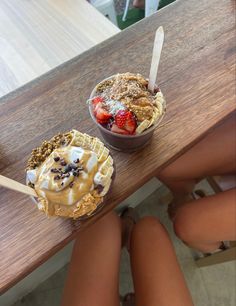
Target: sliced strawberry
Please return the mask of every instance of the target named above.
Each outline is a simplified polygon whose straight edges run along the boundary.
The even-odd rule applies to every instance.
[[[120,128],[114,123],[111,128],[111,131],[115,133],[127,135],[130,134],[125,130]]]
[[[127,131],[131,134],[133,134],[135,131],[137,126],[135,117],[133,115],[131,116],[127,119],[124,127],[126,131]]]
[[[128,114],[128,111],[126,110],[119,110],[116,115],[115,117],[115,121],[116,125],[120,128],[123,128],[125,124],[126,119]]]
[[[104,100],[102,97],[98,96],[96,98],[95,96],[92,100],[92,103],[94,106],[98,104],[99,102],[103,102]]]
[[[96,115],[95,113],[96,118],[99,123],[106,123],[108,122],[111,117],[112,119],[112,115],[102,107],[98,107],[96,110]]]
[[[100,107],[101,109],[102,107],[102,102],[98,102],[98,103],[93,105],[94,113],[95,117],[97,113],[97,111]]]
[[[118,111],[115,117],[115,122],[118,128],[126,130],[128,133],[132,134],[135,132],[136,126],[137,126],[135,117],[131,111],[125,110],[122,110]]]
[[[102,97],[98,96],[92,99],[92,103],[94,112],[94,116],[96,117],[97,121],[98,122],[102,124],[106,124],[112,116],[113,115],[109,114],[103,106],[104,99]]]

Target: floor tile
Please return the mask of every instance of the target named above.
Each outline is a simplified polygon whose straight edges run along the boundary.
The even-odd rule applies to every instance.
[[[202,274],[201,273],[199,269],[195,264],[193,258],[184,259],[184,260],[178,257],[180,265],[184,275],[187,285],[189,289],[195,306],[209,306],[209,300],[208,291],[203,280]]]
[[[199,268],[204,284],[204,285],[207,290],[209,298],[209,306],[235,306],[236,304],[236,261],[232,261],[228,262],[210,266]]]
[[[127,250],[124,249],[122,252],[121,257],[120,276],[120,295],[124,296],[126,293],[133,292],[133,284],[132,280],[130,264],[129,257]]]

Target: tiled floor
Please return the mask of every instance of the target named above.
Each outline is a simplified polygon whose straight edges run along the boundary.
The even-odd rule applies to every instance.
[[[230,262],[218,265],[202,268],[197,268],[193,259],[193,252],[177,239],[173,232],[172,226],[166,214],[166,203],[170,195],[165,187],[161,187],[141,203],[137,208],[141,216],[148,215],[153,215],[158,217],[167,228],[171,237],[180,263],[194,301],[194,306],[234,306],[236,299],[235,289],[236,287],[236,266],[235,262]],[[57,306],[59,305],[67,267],[64,267],[49,279],[39,286],[31,293],[22,300],[14,304],[14,306]],[[126,251],[123,251],[120,275],[120,292],[122,295],[128,292],[132,291],[132,283],[128,255]]]

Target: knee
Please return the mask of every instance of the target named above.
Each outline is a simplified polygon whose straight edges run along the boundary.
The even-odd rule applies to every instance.
[[[157,231],[161,228],[163,228],[162,224],[160,222],[157,218],[151,216],[147,216],[138,221],[138,222],[135,226],[133,232],[137,235],[143,235],[145,236],[148,232],[152,232]]]
[[[171,176],[169,172],[170,172],[169,169],[169,167],[164,168],[161,172],[158,173],[157,178],[162,181],[165,181],[166,179],[170,179]]]
[[[137,226],[137,227],[144,228],[151,228],[156,227],[161,225],[161,224],[158,218],[151,216],[148,216],[144,217],[138,221]]]
[[[103,229],[106,232],[110,233],[114,235],[120,235],[121,231],[121,223],[120,219],[117,214],[113,211],[111,211],[98,221],[99,222],[101,223],[99,224]]]
[[[177,212],[176,216],[173,223],[174,230],[177,237],[187,244],[192,244],[190,243],[198,239],[198,234],[197,225],[194,221],[194,218],[188,210],[188,207],[184,207],[180,208]]]
[[[165,182],[166,181],[167,181],[175,180],[176,176],[178,177],[178,172],[175,168],[175,164],[171,164],[169,165],[160,171],[157,176],[160,180]]]
[[[112,211],[107,214],[100,219],[89,227],[83,231],[82,230],[81,235],[84,235],[86,232],[88,236],[91,235],[91,236],[98,235],[103,239],[106,240],[114,240],[118,239],[121,235],[121,224],[120,219],[116,213]]]

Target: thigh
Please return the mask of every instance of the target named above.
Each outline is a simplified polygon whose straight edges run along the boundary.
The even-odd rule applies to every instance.
[[[121,230],[120,219],[114,213],[110,213],[84,231],[79,233],[75,243],[69,268],[67,279],[63,296],[62,306],[119,306],[119,268],[121,244]]]
[[[131,263],[135,292],[135,306],[157,306],[159,305],[164,306],[176,305],[174,306],[193,306],[192,301],[174,251],[173,247],[166,231],[162,225],[154,217],[147,217],[140,220],[135,226],[131,238]]]
[[[160,177],[168,178],[174,180],[178,180],[199,179],[207,176],[224,174],[236,172],[236,122],[235,117],[229,119],[220,126],[216,128],[202,140],[179,158],[174,162],[168,166],[160,173]]]
[[[204,243],[211,243],[216,241],[231,240],[229,241],[236,240],[236,188],[211,196],[191,202],[180,208],[177,211],[176,217],[174,221],[174,225],[176,233],[181,239],[189,244]]]

